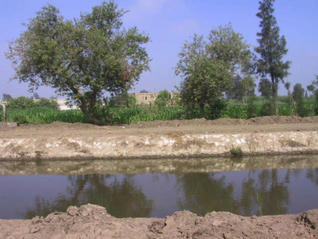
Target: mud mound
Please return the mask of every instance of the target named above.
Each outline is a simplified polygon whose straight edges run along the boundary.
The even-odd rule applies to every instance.
[[[102,238],[137,239],[190,238],[196,239],[215,238],[278,238],[282,239],[307,238],[318,238],[318,210],[313,210],[297,215],[264,216],[262,217],[244,217],[225,212],[212,212],[203,217],[200,217],[188,211],[177,212],[172,215],[162,219],[158,218],[133,218],[120,219],[110,216],[103,207],[89,204],[78,208],[72,206],[68,208],[66,213],[53,213],[44,218],[36,217],[31,220],[23,220],[10,221],[0,220],[0,238],[23,238],[27,239],[31,238],[35,239],[44,238],[50,239],[57,238],[79,239],[90,238]]]

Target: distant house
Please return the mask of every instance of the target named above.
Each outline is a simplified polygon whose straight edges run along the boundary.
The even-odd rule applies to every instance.
[[[68,110],[75,109],[79,109],[79,107],[75,105],[67,105],[66,102],[67,102],[66,99],[56,99],[56,101],[59,107],[59,110]]]
[[[143,105],[141,104],[148,105],[153,104],[155,101],[159,93],[135,93],[136,100],[136,104],[139,105]]]
[[[139,105],[147,105],[154,104],[155,101],[159,94],[160,93],[135,93],[136,100],[136,104]],[[175,102],[176,98],[180,95],[177,93],[172,92],[170,93],[172,101],[173,102]]]

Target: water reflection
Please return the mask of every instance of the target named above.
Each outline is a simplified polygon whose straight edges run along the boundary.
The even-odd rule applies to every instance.
[[[35,205],[34,209],[28,210],[26,212],[23,216],[25,218],[31,218],[37,215],[43,216],[53,211],[65,211],[69,205],[74,205],[79,206],[86,203],[90,203],[100,205],[106,208],[110,214],[115,215],[118,217],[149,217],[153,204],[152,200],[147,200],[145,196],[138,186],[134,184],[132,177],[127,176],[121,177],[117,177],[106,175],[82,175],[78,176],[69,176],[69,185],[67,189],[67,194],[60,194],[55,200],[51,202],[41,197],[35,197]]]
[[[108,212],[117,217],[163,217],[176,211],[186,209],[201,215],[213,211],[228,211],[243,215],[262,215],[295,213],[314,208],[318,208],[318,169],[290,169],[286,170],[273,169],[269,170],[259,170],[211,173],[163,174],[105,175],[93,174],[89,175],[55,176],[0,176],[0,218],[30,218],[36,215],[46,215],[53,211],[65,211],[68,206],[90,203],[96,204],[106,207]],[[28,197],[23,190],[28,186]]]
[[[217,178],[214,173],[207,174],[207,173],[200,174],[198,173],[194,173],[192,174],[188,174],[181,176],[179,176],[177,182],[183,191],[184,197],[179,201],[180,209],[186,209],[201,215],[214,210],[222,211],[226,211],[237,212],[239,207],[238,202],[234,198],[233,191],[235,187],[231,184],[227,184],[225,181],[226,176],[224,176]]]

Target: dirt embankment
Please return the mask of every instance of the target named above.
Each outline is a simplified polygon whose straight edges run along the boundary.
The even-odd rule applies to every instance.
[[[220,119],[212,121],[200,119],[196,120],[143,122],[138,124],[119,126],[106,126],[102,127],[86,124],[78,124],[54,123],[46,125],[30,125],[13,128],[0,128],[0,159],[28,159],[77,158],[141,158],[211,156],[229,155],[231,150],[239,147],[245,155],[270,154],[318,153],[318,117],[301,118],[297,117],[263,117],[246,120],[234,119]]]
[[[40,217],[36,217],[31,220],[0,220],[0,238],[21,239],[38,239],[42,238],[51,239],[83,239],[89,238],[96,239],[100,238],[137,239],[161,239],[165,238],[169,239],[184,238],[200,239],[215,238],[223,239],[242,238],[278,238],[283,239],[306,238],[318,238],[318,210],[313,210],[303,213],[295,215],[264,216],[262,217],[244,217],[225,212],[212,212],[202,217],[187,211],[177,212],[172,215],[165,218],[125,218],[121,219],[115,218],[108,214],[104,208],[99,206],[89,204],[84,205],[79,208],[73,206],[68,208],[66,213],[53,213],[44,218]]]

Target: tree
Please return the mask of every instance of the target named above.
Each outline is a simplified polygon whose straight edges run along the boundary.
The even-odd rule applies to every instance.
[[[243,100],[244,103],[244,97],[247,96],[251,96],[255,95],[254,89],[255,91],[255,86],[254,79],[251,77],[246,77],[242,79],[243,78],[239,75],[238,75],[234,77],[233,81],[233,85],[230,90],[228,90],[226,94],[227,94],[228,98],[238,100]]]
[[[307,86],[308,91],[310,91],[314,96],[316,105],[315,109],[315,113],[318,114],[318,75],[316,75],[316,80],[313,81],[311,85]]]
[[[144,89],[139,92],[141,93],[150,93],[146,90]]]
[[[9,101],[13,99],[13,97],[9,94],[3,93],[2,100],[5,101]]]
[[[38,100],[40,99],[40,97],[38,93],[36,92],[34,92],[32,98]]]
[[[149,37],[138,32],[136,26],[127,30],[122,30],[122,19],[126,11],[121,9],[112,1],[104,2],[99,6],[94,7],[90,13],[82,14],[80,18],[72,21],[64,19],[59,13],[58,9],[51,5],[44,6],[27,25],[27,30],[14,42],[10,44],[7,56],[15,64],[16,76],[20,81],[28,83],[31,91],[43,85],[55,88],[58,94],[66,96],[68,100],[78,105],[83,112],[93,123],[103,124],[108,122],[99,113],[106,95],[116,95],[127,91],[138,80],[141,73],[149,68],[149,57],[143,45],[149,41]]]
[[[191,112],[192,116],[211,118],[219,117],[221,110],[225,107],[224,100],[224,95],[229,93],[233,88],[235,79],[243,80],[251,76],[252,59],[252,55],[247,44],[243,40],[242,36],[234,31],[230,25],[224,27],[220,27],[216,30],[212,30],[209,35],[206,42],[202,36],[194,35],[192,42],[186,42],[179,56],[179,61],[176,68],[176,74],[181,76],[183,80],[180,87],[180,94],[181,102],[185,105],[187,112]]]
[[[271,83],[268,79],[262,78],[259,83],[258,89],[261,94],[261,96],[265,97],[266,98],[270,98],[272,92],[271,91]]]
[[[289,109],[289,113],[290,115],[293,114],[293,109],[295,109],[296,108],[294,99],[293,95],[290,90],[290,84],[289,82],[285,82],[285,88],[286,88],[288,92],[288,96],[289,100],[288,101]]]
[[[155,105],[159,107],[166,107],[170,102],[171,98],[171,94],[166,90],[161,90],[163,91],[160,91],[155,101]]]
[[[298,115],[303,117],[304,116],[306,115],[306,111],[304,105],[304,90],[301,84],[299,83],[298,83],[294,86],[293,93],[293,97],[295,101],[296,105],[296,111]]]
[[[274,10],[273,5],[276,0],[263,0],[259,2],[259,11],[256,16],[261,19],[260,24],[261,31],[257,33],[259,46],[254,49],[258,53],[259,57],[257,64],[257,73],[262,77],[266,79],[270,79],[272,93],[271,94],[276,115],[278,115],[278,103],[277,99],[278,95],[278,86],[279,82],[283,80],[288,74],[288,70],[290,65],[290,61],[284,61],[283,58],[287,53],[288,51],[286,48],[286,40],[284,36],[280,36],[280,31],[275,17],[273,14]]]

